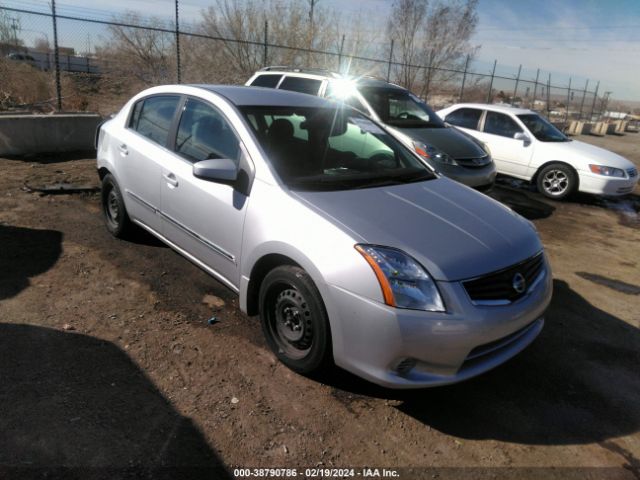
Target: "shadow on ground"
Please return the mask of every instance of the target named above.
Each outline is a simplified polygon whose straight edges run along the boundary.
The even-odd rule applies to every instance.
[[[525,351],[501,367],[473,380],[452,386],[414,391],[395,391],[378,388],[345,372],[338,372],[328,383],[335,387],[337,396],[361,399],[365,395],[402,401],[396,409],[446,434],[468,439],[489,439],[526,444],[562,445],[598,442],[637,432],[640,428],[640,407],[637,401],[640,396],[640,330],[593,306],[564,282],[555,280],[554,297],[546,316],[546,325],[538,339]]]
[[[47,271],[54,265],[60,256],[62,249],[62,242],[63,234],[55,230],[42,230],[0,225],[0,300],[6,299],[16,295],[29,286],[30,278]]]
[[[71,152],[64,152],[42,153],[22,155],[5,156],[4,159],[9,160],[21,161],[35,163],[44,164],[63,163],[69,161],[87,159],[96,159],[96,150],[92,149],[90,150]]]
[[[80,334],[27,325],[0,324],[0,377],[2,384],[0,395],[0,476],[8,478],[161,478],[217,478],[231,478],[221,461],[191,421],[179,414],[122,350],[111,343]]]
[[[547,218],[555,211],[555,207],[535,198],[536,194],[520,189],[504,185],[495,185],[491,191],[486,194],[513,209],[517,213],[530,220],[534,220]]]

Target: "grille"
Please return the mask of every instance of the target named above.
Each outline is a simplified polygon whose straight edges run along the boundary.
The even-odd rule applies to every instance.
[[[490,157],[486,156],[485,157],[471,158],[467,158],[455,159],[456,163],[457,163],[461,166],[468,168],[483,168],[491,163]]]
[[[481,303],[489,304],[494,302],[509,303],[514,301],[524,296],[529,288],[544,269],[544,259],[541,253],[509,268],[467,281],[462,283],[472,301],[476,303]],[[514,287],[514,277],[519,273],[522,275],[525,281],[523,290],[519,293]]]
[[[635,168],[630,168],[626,170],[630,178],[633,178],[637,176],[638,174],[638,170]]]

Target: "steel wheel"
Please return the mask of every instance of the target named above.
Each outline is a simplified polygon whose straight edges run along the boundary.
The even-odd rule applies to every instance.
[[[268,313],[268,326],[275,341],[284,354],[293,359],[302,359],[308,354],[313,342],[313,328],[311,316],[312,314],[305,299],[299,291],[289,286],[281,285],[275,287],[273,293],[281,289],[272,302],[272,311]]]
[[[114,225],[118,225],[119,216],[120,214],[117,194],[113,188],[111,188],[107,195],[106,208],[105,212],[108,221]]]
[[[271,270],[261,282],[259,296],[260,313],[262,328],[268,345],[280,361],[293,370],[305,374],[317,372],[332,364],[331,336],[328,317],[321,296],[309,275],[299,267],[290,265],[282,265]]]
[[[131,227],[120,190],[114,178],[108,173],[102,181],[102,185],[101,200],[103,215],[106,227],[115,237],[122,238],[126,236]]]

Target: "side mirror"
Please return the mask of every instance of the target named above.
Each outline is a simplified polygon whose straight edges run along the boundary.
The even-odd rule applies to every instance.
[[[236,180],[238,175],[238,169],[235,162],[230,159],[211,159],[209,160],[203,160],[198,162],[193,165],[193,175],[198,178],[211,181],[224,183],[228,182],[232,182]]]
[[[531,142],[530,138],[526,133],[522,132],[518,132],[514,134],[514,139],[523,141],[524,145],[524,146],[528,146]]]

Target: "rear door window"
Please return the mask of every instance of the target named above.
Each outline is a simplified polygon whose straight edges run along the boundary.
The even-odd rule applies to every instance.
[[[313,95],[317,95],[321,84],[321,80],[290,76],[287,76],[282,82],[279,87],[281,89],[299,92]]]
[[[283,75],[273,74],[263,74],[256,77],[250,86],[273,88],[275,89]]]
[[[134,106],[130,121],[129,128],[158,144],[162,146],[166,146],[168,136],[176,109],[180,99],[179,96],[162,95],[147,98],[140,101]]]
[[[459,127],[477,130],[479,121],[483,110],[471,108],[461,108],[449,113],[445,118],[446,122]]]
[[[488,111],[484,123],[484,132],[487,133],[501,136],[511,138],[517,133],[522,132],[522,130],[514,120],[507,115],[498,112]]]

